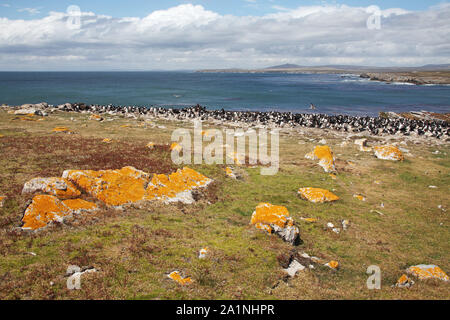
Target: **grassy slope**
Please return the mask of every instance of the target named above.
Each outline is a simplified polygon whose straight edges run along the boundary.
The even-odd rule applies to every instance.
[[[233,181],[225,177],[222,166],[192,166],[216,181],[202,200],[192,206],[152,204],[147,208],[131,208],[118,212],[105,209],[102,215],[74,220],[66,226],[56,226],[32,235],[18,233],[11,228],[18,225],[29,197],[19,195],[23,184],[32,177],[59,175],[66,169],[111,168],[132,165],[149,172],[170,172],[176,168],[171,164],[166,148],[149,151],[143,146],[150,141],[161,144],[169,143],[174,123],[164,123],[166,130],[137,125],[139,121],[115,117],[115,121],[101,123],[87,120],[88,115],[58,113],[38,122],[13,121],[15,116],[0,112],[0,150],[0,193],[9,195],[4,208],[0,208],[0,298],[71,299],[75,298],[100,299],[106,298],[137,299],[243,299],[424,299],[449,298],[448,284],[438,281],[421,281],[408,290],[390,288],[408,265],[423,263],[439,265],[444,271],[450,272],[448,213],[436,208],[440,204],[449,209],[450,162],[448,145],[439,148],[422,145],[407,145],[413,155],[401,163],[378,160],[369,153],[358,152],[355,145],[339,147],[341,140],[324,136],[337,156],[338,179],[334,181],[313,162],[302,157],[316,145],[300,134],[284,134],[281,139],[281,166],[277,176],[260,176],[258,168],[246,168],[244,181]],[[260,201],[286,206],[300,228],[303,242],[299,249],[326,259],[339,261],[341,268],[337,273],[326,270],[306,271],[286,283],[277,258],[293,248],[275,236],[269,236],[249,226],[251,213]],[[296,190],[303,186],[321,187],[334,190],[341,200],[332,204],[312,204],[297,198]],[[91,265],[102,271],[82,277],[82,291],[67,291],[64,274],[69,264]],[[382,290],[366,289],[366,268],[374,263],[382,268]],[[176,269],[195,279],[194,284],[182,288],[164,275]],[[338,235],[323,229],[328,221],[338,225],[343,218],[350,220],[350,229]],[[76,135],[52,134],[51,129],[57,126],[66,126],[76,131]],[[207,260],[197,260],[198,250],[207,245],[212,252]],[[319,222],[312,224],[301,221],[300,217],[319,217]],[[362,193],[368,198],[365,203],[353,198],[353,193]],[[101,140],[107,137],[117,140],[109,145],[102,144]],[[383,211],[384,216],[373,213],[372,209]],[[447,154],[434,155],[436,149]],[[439,189],[429,189],[428,185],[437,185]],[[373,180],[381,180],[381,185],[374,184]],[[128,128],[120,128],[125,124],[133,124]],[[378,208],[382,201],[386,208]]]

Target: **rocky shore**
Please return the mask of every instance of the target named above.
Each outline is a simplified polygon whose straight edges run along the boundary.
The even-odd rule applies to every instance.
[[[135,118],[157,118],[165,120],[192,120],[213,121],[219,124],[227,124],[246,127],[250,124],[270,128],[295,128],[299,127],[327,129],[348,133],[354,133],[378,136],[396,135],[401,136],[422,136],[448,141],[450,137],[449,114],[438,114],[424,111],[420,112],[400,113],[389,112],[381,113],[379,117],[339,115],[311,114],[285,112],[227,111],[223,109],[219,110],[209,110],[199,105],[181,109],[157,107],[127,106],[101,105],[88,105],[84,103],[67,103],[55,106],[44,102],[37,104],[27,104],[20,106],[13,106],[1,105],[11,113],[22,115],[34,114],[40,116],[44,116],[57,111],[87,113],[95,115],[100,122],[102,119],[101,114],[118,115]]]
[[[446,85],[450,84],[450,80],[448,76],[448,72],[419,72],[397,73],[379,73],[381,72],[371,73],[361,73],[359,77],[369,79],[373,81],[379,81],[389,83],[408,83],[418,85]]]

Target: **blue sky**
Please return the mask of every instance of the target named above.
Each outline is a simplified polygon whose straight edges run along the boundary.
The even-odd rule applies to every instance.
[[[281,8],[292,9],[302,6],[306,6],[330,4],[343,4],[351,6],[359,6],[366,7],[372,5],[378,5],[381,9],[394,8],[401,8],[412,11],[424,10],[431,6],[449,1],[437,0],[355,0],[333,1],[309,0],[197,0],[190,1],[176,0],[165,0],[163,1],[147,0],[108,1],[102,0],[0,0],[0,17],[6,17],[12,19],[34,19],[44,17],[51,11],[64,12],[69,5],[78,5],[84,11],[107,15],[114,17],[143,17],[156,10],[162,10],[185,3],[200,4],[206,9],[222,14],[231,14],[237,16],[244,16],[248,15],[259,16],[279,11]]]

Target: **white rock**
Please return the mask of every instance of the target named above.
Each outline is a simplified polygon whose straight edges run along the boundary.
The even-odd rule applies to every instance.
[[[290,264],[288,268],[287,269],[283,269],[290,277],[294,277],[298,271],[301,271],[305,269],[305,266],[301,265],[297,260],[293,260]]]

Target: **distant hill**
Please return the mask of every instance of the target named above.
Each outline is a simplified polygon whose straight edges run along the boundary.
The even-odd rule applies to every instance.
[[[265,68],[266,69],[285,69],[298,68],[302,68],[304,67],[299,65],[293,64],[283,64],[281,65],[273,66]]]

